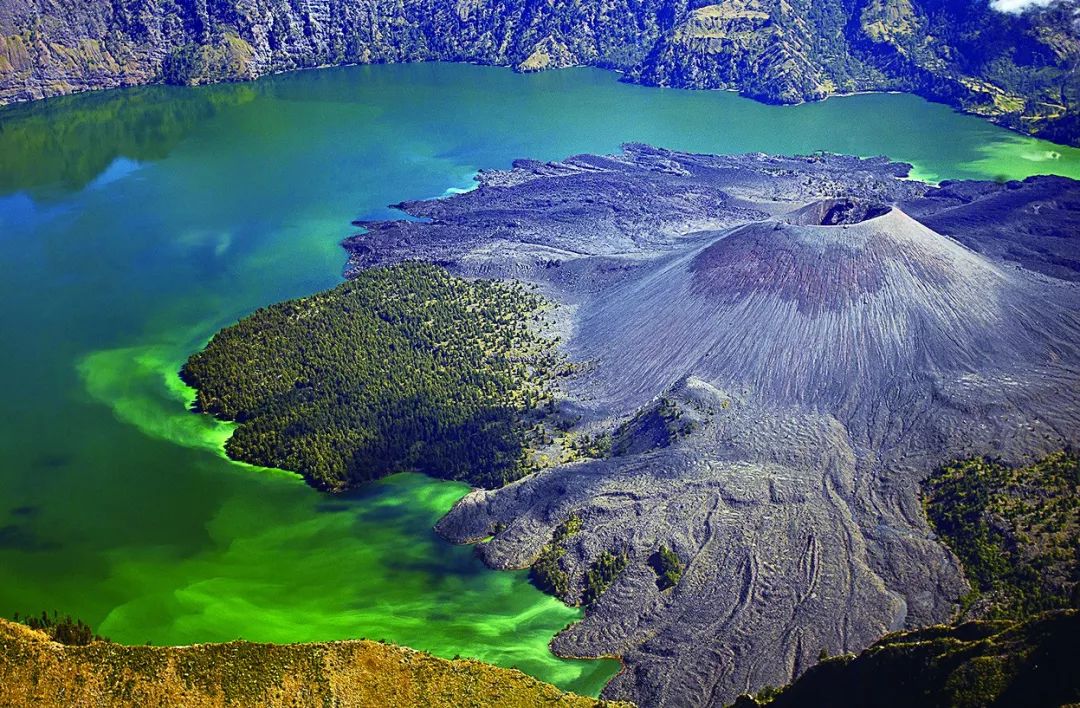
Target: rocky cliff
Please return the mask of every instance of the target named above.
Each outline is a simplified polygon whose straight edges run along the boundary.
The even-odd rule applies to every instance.
[[[5,0],[0,3],[0,104],[80,91],[159,81],[183,83],[249,79],[269,72],[334,64],[443,60],[509,65],[526,72],[582,64],[621,69],[628,79],[650,85],[732,89],[765,101],[790,103],[864,90],[909,90],[1030,133],[1073,144],[1080,144],[1080,80],[1075,69],[1080,58],[1080,36],[1071,7],[1061,3],[1021,15],[1004,14],[969,0],[728,0],[713,4],[690,0],[612,0],[606,3],[466,0],[139,0]]]

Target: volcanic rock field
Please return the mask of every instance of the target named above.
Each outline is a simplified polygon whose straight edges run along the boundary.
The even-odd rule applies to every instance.
[[[587,434],[617,431],[624,441],[611,457],[553,467],[497,490],[471,492],[438,524],[438,532],[457,543],[492,539],[476,548],[493,568],[527,568],[571,514],[583,522],[562,561],[576,586],[602,551],[626,552],[630,565],[578,623],[554,638],[553,649],[564,656],[620,655],[625,667],[603,694],[647,705],[722,705],[744,692],[787,683],[820,656],[860,650],[891,630],[946,621],[966,587],[956,560],[930,533],[919,500],[919,482],[938,465],[958,457],[989,454],[1014,463],[1080,442],[1080,211],[1080,182],[1045,176],[1007,184],[946,182],[936,187],[907,178],[908,164],[831,155],[797,157],[692,155],[629,144],[619,156],[577,156],[555,164],[520,160],[508,171],[482,172],[477,190],[448,198],[398,205],[417,220],[364,223],[365,232],[346,241],[350,272],[409,259],[431,260],[461,275],[517,279],[535,284],[556,303],[566,352],[582,371],[565,382],[562,409]],[[662,591],[647,560],[662,545],[677,552],[686,567],[676,587]],[[649,422],[662,401],[685,423],[678,435],[657,435]]]

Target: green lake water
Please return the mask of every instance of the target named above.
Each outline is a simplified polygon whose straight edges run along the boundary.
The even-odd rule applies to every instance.
[[[927,179],[1020,177],[1045,172],[1080,177],[1080,151],[1017,135],[908,95],[863,95],[795,107],[769,107],[726,93],[652,89],[621,84],[613,74],[584,68],[525,76],[496,68],[431,64],[331,69],[272,77],[253,83],[188,89],[151,87],[72,97],[0,110],[0,375],[6,403],[0,440],[0,615],[56,609],[79,616],[118,642],[164,644],[246,639],[280,642],[367,637],[514,666],[563,687],[594,695],[618,668],[615,661],[562,661],[546,650],[552,635],[581,614],[532,589],[524,574],[484,569],[469,548],[448,545],[430,527],[466,490],[464,486],[404,474],[339,498],[316,493],[291,474],[231,463],[220,452],[229,427],[186,412],[189,395],[174,372],[215,330],[262,305],[330,287],[339,281],[351,219],[394,215],[388,204],[467,188],[476,169],[507,167],[515,157],[554,159],[581,152],[612,152],[625,140],[695,151],[804,153],[819,150],[889,156],[914,163],[916,176]]]

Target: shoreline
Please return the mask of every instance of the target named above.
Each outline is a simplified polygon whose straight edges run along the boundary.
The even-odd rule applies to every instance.
[[[341,68],[417,64],[463,64],[481,67],[508,69],[514,73],[527,74],[570,69],[593,69],[615,74],[620,82],[652,89],[666,89],[696,92],[727,92],[767,106],[798,106],[824,102],[830,99],[866,95],[912,95],[929,102],[947,106],[956,113],[981,119],[986,122],[1019,135],[1065,148],[1080,148],[1080,135],[1074,144],[1060,143],[1011,125],[995,117],[965,110],[955,103],[927,96],[918,92],[887,89],[881,90],[864,90],[830,94],[815,100],[802,99],[796,102],[782,102],[766,100],[746,94],[735,88],[701,88],[657,85],[628,80],[626,71],[613,67],[590,64],[577,64],[565,67],[557,67],[535,71],[520,71],[511,63],[488,63],[470,60],[438,60],[402,61],[386,61],[334,63],[267,71],[248,78],[229,77],[213,80],[201,80],[184,86],[180,86],[160,81],[149,81],[141,83],[125,83],[76,89],[68,92],[33,98],[0,99],[0,115],[10,107],[42,103],[62,97],[149,86],[173,86],[177,88],[193,88],[223,84],[240,84],[256,82],[266,77],[279,76],[302,72]]]

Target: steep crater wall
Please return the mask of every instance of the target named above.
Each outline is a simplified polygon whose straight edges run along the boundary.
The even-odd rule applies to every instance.
[[[750,97],[774,103],[794,103],[857,91],[898,90],[914,92],[1016,129],[1073,145],[1080,139],[1080,80],[1074,66],[1080,58],[1080,32],[1067,2],[1017,15],[995,12],[985,3],[920,0],[725,0],[713,4],[678,0],[534,3],[518,0],[505,3],[416,0],[384,5],[370,0],[279,2],[272,0],[125,0],[107,3],[91,0],[9,0],[0,7],[0,104],[81,91],[162,81],[180,83],[245,80],[272,72],[327,65],[440,60],[506,65],[528,72],[583,64],[618,69],[629,79],[647,85],[736,90]]]

